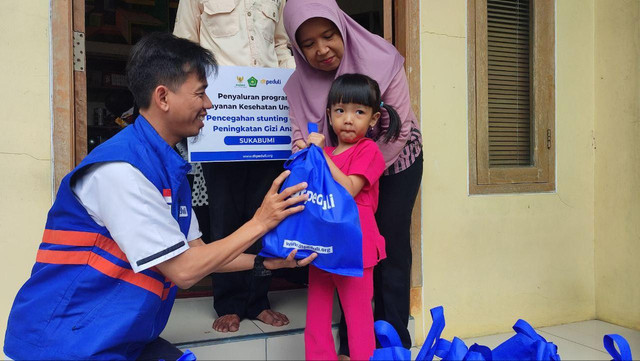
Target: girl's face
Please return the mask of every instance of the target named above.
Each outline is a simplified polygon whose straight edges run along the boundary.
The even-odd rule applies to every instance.
[[[372,107],[354,103],[338,103],[333,105],[327,110],[330,123],[334,132],[337,136],[340,144],[351,144],[356,142],[365,136],[369,128],[375,125],[380,116],[380,112],[373,113]]]
[[[337,69],[340,64],[344,51],[344,44],[340,32],[334,23],[327,19],[323,18],[311,18],[304,22],[298,29],[296,33],[296,41],[306,59],[313,68],[324,71],[333,71]]]

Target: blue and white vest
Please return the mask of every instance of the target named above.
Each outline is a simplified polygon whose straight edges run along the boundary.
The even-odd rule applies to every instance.
[[[191,167],[158,134],[145,118],[141,116],[131,125],[91,152],[77,167],[62,180],[55,202],[49,212],[43,237],[30,278],[18,292],[9,316],[4,348],[5,355],[15,360],[30,359],[136,359],[146,344],[156,339],[165,327],[178,289],[154,267],[134,274],[125,255],[111,237],[108,229],[96,224],[71,191],[73,178],[95,163],[119,161],[128,162],[141,171],[146,178],[154,184],[158,191],[171,198],[171,211],[185,237],[188,233],[191,215],[191,192],[186,176]],[[188,217],[179,217],[180,207],[187,207]]]

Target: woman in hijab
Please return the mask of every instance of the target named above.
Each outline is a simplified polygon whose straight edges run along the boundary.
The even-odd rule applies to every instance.
[[[383,102],[396,109],[401,119],[401,134],[396,140],[385,137],[389,124],[388,114],[384,111],[381,118],[370,133],[370,137],[376,141],[383,155],[387,169],[380,179],[379,205],[376,218],[381,234],[385,237],[387,258],[379,263],[374,270],[374,297],[375,305],[374,318],[390,322],[398,332],[405,348],[411,347],[408,329],[411,257],[410,230],[412,209],[420,185],[422,173],[422,140],[417,119],[411,108],[407,79],[403,67],[404,60],[392,44],[363,28],[342,11],[334,0],[288,0],[283,15],[285,27],[293,46],[296,69],[284,88],[288,98],[293,132],[293,151],[306,147],[307,122],[317,123],[320,133],[324,134],[328,146],[332,146],[327,117],[327,97],[331,84],[336,77],[348,73],[359,73],[367,75],[377,81],[380,87]],[[348,355],[347,340],[343,318],[341,322],[341,337],[340,354]]]

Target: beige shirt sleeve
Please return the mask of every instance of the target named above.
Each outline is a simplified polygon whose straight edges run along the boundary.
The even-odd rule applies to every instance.
[[[202,13],[202,9],[200,5],[200,0],[180,0],[177,11],[175,25],[173,33],[176,36],[190,40],[199,44],[200,34],[199,30],[200,28],[200,17]]]
[[[279,17],[279,21],[276,26],[274,40],[275,44],[275,48],[276,54],[278,59],[279,67],[284,68],[295,68],[295,61],[293,57],[292,52],[290,48],[290,39],[289,39],[284,26],[283,17],[283,11],[285,4],[286,0],[282,0],[279,11],[280,15]]]

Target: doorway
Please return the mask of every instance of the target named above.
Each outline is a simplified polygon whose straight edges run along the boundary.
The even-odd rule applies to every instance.
[[[154,31],[172,31],[179,0],[60,0],[52,3],[52,36],[54,84],[53,104],[54,170],[54,181],[57,188],[63,176],[82,160],[91,149],[115,134],[126,125],[132,100],[126,89],[125,67],[128,54],[132,45],[146,33]],[[406,59],[405,67],[407,72],[414,112],[420,115],[419,102],[419,49],[418,18],[410,14],[419,14],[419,0],[384,0],[366,1],[338,0],[339,5],[355,20],[372,32],[382,36],[396,46]],[[420,198],[414,208],[412,236],[413,251],[412,287],[421,294],[422,276]],[[210,286],[198,285],[191,295],[201,295],[210,291]]]

